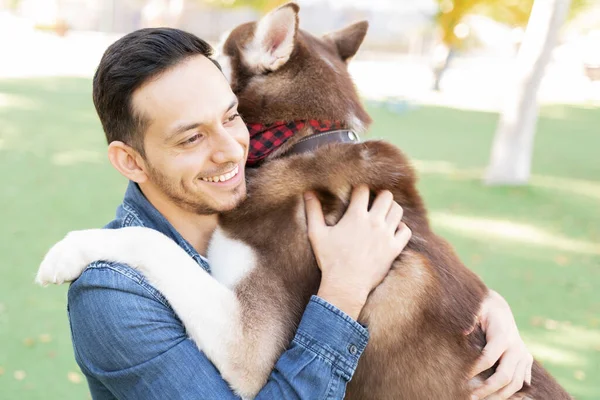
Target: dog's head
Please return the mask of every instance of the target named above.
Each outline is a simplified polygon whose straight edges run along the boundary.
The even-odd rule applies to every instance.
[[[361,104],[354,85],[347,69],[347,62],[355,55],[365,36],[368,26],[366,21],[356,23],[341,30],[319,37],[298,29],[298,4],[289,3],[265,15],[261,20],[240,25],[229,34],[222,44],[217,58],[240,103],[239,110],[246,122],[267,124],[275,121],[314,120],[326,120],[341,121],[356,132],[363,132],[372,121]]]

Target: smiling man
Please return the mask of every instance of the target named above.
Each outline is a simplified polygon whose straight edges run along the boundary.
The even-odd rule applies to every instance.
[[[237,111],[237,100],[215,62],[210,59],[212,49],[205,42],[190,34],[178,30],[162,28],[136,31],[120,39],[106,50],[93,81],[94,102],[108,141],[108,155],[111,163],[130,182],[115,219],[105,227],[113,229],[131,226],[143,226],[157,230],[174,240],[201,267],[210,273],[210,266],[204,256],[219,213],[236,207],[246,195],[245,166],[249,144],[249,134]],[[69,316],[76,359],[86,377],[94,399],[221,399],[236,398],[211,362],[187,337],[185,329],[162,294],[149,284],[142,275],[126,265],[99,261],[91,264],[71,286],[68,293]],[[306,205],[309,228],[316,233],[311,239],[323,276],[318,293],[308,304],[294,339],[278,361],[268,382],[258,395],[258,399],[317,398],[341,399],[368,340],[368,331],[355,321],[367,298],[355,293],[367,293],[384,279],[393,259],[404,249],[411,232],[401,221],[402,211],[389,192],[380,193],[368,211],[368,189],[363,187],[354,191],[349,209],[341,220],[353,229],[317,229],[325,226],[320,206],[315,197],[307,194]],[[507,398],[522,385],[530,370],[530,356],[519,337],[510,310],[502,298],[494,294],[484,302],[480,317],[489,341],[478,369],[484,370],[501,358],[499,370],[476,395],[482,396],[498,391],[499,398]],[[332,251],[342,246],[348,250],[343,253]]]

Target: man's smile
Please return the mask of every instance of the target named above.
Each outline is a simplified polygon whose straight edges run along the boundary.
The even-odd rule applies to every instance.
[[[230,171],[224,174],[214,176],[210,177],[206,177],[200,178],[202,181],[211,183],[222,184],[226,184],[237,183],[241,175],[240,170],[239,163]]]

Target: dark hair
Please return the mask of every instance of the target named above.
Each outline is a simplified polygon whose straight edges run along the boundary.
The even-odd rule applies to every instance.
[[[143,133],[147,126],[150,116],[141,115],[132,108],[132,97],[134,91],[150,79],[164,72],[190,56],[203,55],[212,60],[220,70],[219,64],[211,58],[213,50],[209,44],[192,34],[177,29],[167,28],[149,28],[137,30],[124,36],[107,48],[93,77],[93,101],[104,130],[107,142],[120,141],[132,146],[144,157]]]

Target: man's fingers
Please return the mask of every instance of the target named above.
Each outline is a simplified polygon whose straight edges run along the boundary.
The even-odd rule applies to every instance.
[[[353,189],[348,209],[347,209],[346,213],[354,213],[361,212],[366,213],[368,209],[370,191],[366,185],[360,185]]]
[[[392,207],[394,203],[393,194],[389,191],[385,190],[377,194],[376,198],[374,200],[371,208],[369,212],[371,215],[382,220],[385,220]]]
[[[485,381],[483,385],[475,390],[472,395],[479,399],[484,399],[488,396],[495,393],[504,388],[511,383],[519,359],[513,354],[506,353],[503,357],[495,373]]]
[[[530,353],[529,355],[529,358],[527,364],[526,363],[525,382],[529,385],[531,385],[532,375],[532,369],[534,361],[533,357]]]
[[[499,335],[501,336],[487,337],[488,342],[482,352],[482,354],[473,368],[471,373],[471,377],[477,376],[480,373],[492,367],[497,362],[508,347],[505,335]]]
[[[386,217],[386,223],[395,233],[398,229],[403,216],[403,210],[401,206],[393,201],[391,207]]]
[[[309,236],[313,235],[317,232],[321,230],[326,226],[322,209],[321,204],[319,200],[316,195],[312,192],[308,192],[304,194],[306,215],[308,227]]]
[[[408,243],[412,235],[412,231],[411,230],[405,223],[401,222],[398,227],[398,229],[395,234],[395,238],[397,242],[399,247],[399,251],[402,251],[404,248]]]
[[[467,336],[471,334],[480,323],[479,316],[476,315],[474,319],[473,323],[469,328],[464,331],[463,332],[464,335]]]
[[[523,386],[525,378],[527,366],[527,360],[521,360],[517,366],[511,382],[501,390],[498,394],[501,399],[507,399],[520,390]]]

